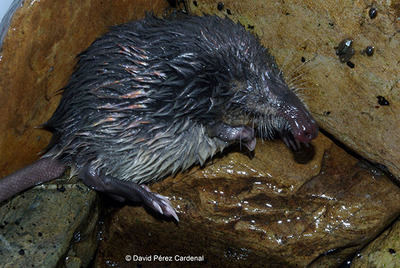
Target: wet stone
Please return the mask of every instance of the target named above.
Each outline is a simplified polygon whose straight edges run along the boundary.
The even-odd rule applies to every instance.
[[[364,249],[360,252],[359,256],[353,260],[352,267],[356,268],[369,267],[400,267],[400,260],[399,256],[400,248],[400,221],[398,220],[384,232],[380,234],[378,238],[371,243]]]
[[[151,187],[170,197],[181,218],[179,226],[172,222],[156,220],[142,208],[125,207],[116,211],[106,222],[110,229],[106,232],[96,262],[101,267],[118,264],[127,265],[124,261],[125,255],[139,249],[144,256],[155,246],[160,246],[159,253],[205,255],[207,264],[268,263],[277,263],[283,266],[307,264],[337,266],[365,245],[399,215],[399,189],[386,177],[361,166],[359,162],[320,137],[315,143],[315,159],[305,165],[295,162],[291,153],[279,142],[258,143],[255,156],[251,161],[242,154],[236,153],[217,158],[204,169],[196,168]],[[256,25],[254,31],[267,46],[289,79],[294,77],[293,69],[302,55],[311,61],[300,71],[302,82],[309,88],[301,93],[320,126],[355,152],[374,162],[383,164],[396,176],[400,177],[399,94],[399,49],[399,35],[392,35],[399,30],[392,19],[398,17],[395,1],[377,3],[380,12],[379,19],[365,21],[366,4],[341,3],[339,9],[333,1],[312,1],[309,8],[300,3],[286,1],[274,6],[273,1],[227,1],[223,4],[234,9],[233,19],[239,19],[243,25]],[[58,99],[50,97],[65,84],[73,68],[75,56],[111,25],[123,22],[143,13],[143,1],[72,1],[73,9],[58,1],[24,1],[25,13],[19,13],[14,19],[15,25],[28,25],[24,28],[12,27],[16,30],[5,39],[0,62],[1,85],[0,96],[1,134],[1,169],[4,175],[33,161],[48,142],[49,135],[34,128],[47,120],[58,104]],[[0,220],[0,232],[11,232],[10,241],[21,235],[19,227],[35,230],[25,241],[34,245],[51,236],[47,227],[55,224],[37,220],[25,225],[23,219],[18,226],[13,224],[18,218],[10,218],[7,211],[26,210],[37,197],[26,193],[15,198],[11,207],[2,206],[0,215],[6,215],[5,220]],[[350,72],[348,68],[338,68],[337,55],[331,52],[338,40],[338,33],[352,33],[361,49],[370,44],[379,47],[379,58],[357,57],[357,70]],[[216,13],[215,1],[203,0],[195,12]],[[385,96],[391,103],[390,107],[378,109],[368,104],[377,103],[370,96]],[[1,254],[15,257],[22,248],[26,258],[30,251],[27,245],[20,244],[9,252],[1,248]],[[399,248],[392,244],[381,247],[383,255],[398,256]],[[74,196],[74,202],[61,202],[54,210],[80,204],[83,208],[87,203],[76,201]],[[67,260],[80,267],[82,258],[74,257],[70,251]],[[145,10],[156,9],[166,1],[153,1]],[[77,230],[67,230],[66,240],[70,239]],[[67,218],[70,225],[81,218]],[[283,14],[290,9],[290,22]],[[23,204],[15,203],[27,199],[31,199],[30,203]],[[54,192],[63,196],[70,192],[68,188],[65,192]],[[40,7],[40,12],[33,14],[31,10]],[[69,24],[71,17],[80,18]],[[42,252],[59,254],[49,249]],[[372,254],[372,259],[378,260],[377,255]],[[271,146],[276,152],[268,151]]]
[[[0,253],[0,257],[2,264],[8,263],[13,265],[12,267],[51,267],[63,262],[65,256],[69,254],[69,252],[73,247],[77,258],[81,259],[81,263],[89,263],[97,247],[97,243],[96,239],[89,239],[94,232],[99,213],[99,205],[97,201],[95,192],[91,191],[83,185],[79,188],[72,184],[65,184],[66,191],[62,192],[57,191],[57,185],[53,184],[46,184],[29,190],[24,193],[25,197],[17,196],[0,204],[0,214],[3,220],[10,222],[19,222],[19,224],[9,224],[0,230],[3,245],[7,244],[7,247],[1,247]],[[69,245],[78,229],[86,234],[85,240],[81,243],[90,243],[85,245],[85,250],[80,249],[80,245],[76,242],[73,246]],[[17,211],[12,209],[13,206],[18,207]]]
[[[321,135],[314,142],[315,151],[314,158],[306,164],[296,163],[293,155],[281,141],[265,142],[258,141],[253,158],[239,152],[232,152],[225,156],[215,159],[204,168],[195,167],[187,172],[167,179],[152,186],[153,190],[169,197],[180,218],[179,226],[172,222],[160,221],[147,213],[143,208],[125,207],[116,211],[106,224],[109,228],[100,244],[96,265],[103,266],[107,260],[119,265],[124,265],[124,256],[133,251],[143,257],[149,252],[157,252],[164,256],[185,255],[204,255],[209,266],[244,265],[251,263],[258,267],[270,263],[286,266],[293,265],[306,266],[312,263],[334,266],[340,264],[371,240],[400,213],[400,189],[385,176],[371,171],[368,165],[364,165]],[[124,250],[120,251],[120,245],[124,245]],[[340,249],[327,253],[333,249]]]

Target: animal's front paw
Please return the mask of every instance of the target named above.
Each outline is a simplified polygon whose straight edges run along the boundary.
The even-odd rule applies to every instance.
[[[233,143],[238,143],[242,144],[252,152],[255,148],[256,144],[256,140],[253,128],[244,125],[238,126],[233,126],[223,123],[218,123],[208,127],[208,134],[212,137],[216,137],[224,141]]]

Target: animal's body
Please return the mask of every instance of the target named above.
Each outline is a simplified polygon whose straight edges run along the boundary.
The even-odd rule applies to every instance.
[[[65,88],[60,105],[44,127],[53,132],[53,138],[43,158],[25,169],[0,180],[0,201],[38,182],[42,182],[58,176],[70,165],[88,186],[107,193],[121,200],[127,199],[143,202],[162,214],[176,217],[174,210],[165,198],[138,185],[153,182],[197,164],[202,164],[215,154],[233,143],[240,142],[253,151],[255,144],[254,128],[265,138],[281,136],[290,147],[297,148],[300,142],[307,143],[317,136],[317,125],[302,103],[288,87],[273,58],[254,36],[228,18],[186,16],[180,19],[166,20],[148,16],[144,19],[115,27],[98,39],[79,56],[77,67]],[[9,186],[21,184],[23,179],[25,184],[10,191]],[[44,171],[51,172],[48,176],[39,178]],[[40,173],[32,179],[32,172]]]

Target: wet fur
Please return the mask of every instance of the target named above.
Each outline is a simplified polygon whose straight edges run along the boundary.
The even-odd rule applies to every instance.
[[[117,195],[116,189],[122,189],[123,198],[130,198],[126,185],[157,211],[177,218],[173,209],[159,194],[149,194],[147,188],[140,188],[137,184],[153,182],[197,164],[202,164],[216,153],[235,142],[245,142],[247,148],[254,149],[255,143],[253,128],[258,129],[258,134],[263,138],[281,137],[289,147],[296,149],[300,142],[307,143],[317,136],[317,129],[315,121],[298,98],[288,87],[273,58],[255,36],[246,31],[244,27],[227,18],[186,16],[179,19],[166,20],[148,16],[144,19],[117,26],[94,42],[87,50],[80,54],[76,69],[63,91],[61,102],[54,114],[44,126],[53,133],[53,137],[42,160],[57,167],[53,175],[58,174],[62,167],[71,166],[75,174],[80,174],[86,184],[95,189]],[[15,173],[3,179],[7,182],[27,178],[30,168],[21,173]],[[29,187],[22,183],[11,195]],[[31,181],[31,186],[45,180],[38,178]],[[9,191],[5,185],[0,183],[0,191]]]
[[[68,165],[81,166],[89,161],[96,167],[117,178],[142,183],[156,180],[198,163],[203,164],[205,160],[230,144],[206,135],[205,127],[222,119],[223,112],[231,110],[231,117],[234,113],[245,114],[257,110],[251,117],[246,117],[243,122],[256,121],[263,135],[271,138],[275,131],[287,127],[283,119],[274,118],[275,110],[267,103],[263,104],[258,101],[269,97],[263,86],[257,87],[258,74],[265,81],[265,71],[273,78],[281,75],[273,59],[255,37],[230,20],[213,16],[201,17],[186,17],[184,21],[178,20],[165,21],[148,15],[146,19],[118,26],[92,44],[79,58],[78,68],[65,88],[62,101],[52,118],[48,121],[47,126],[55,135],[46,157],[56,157]],[[233,91],[232,81],[245,86]],[[275,82],[283,83],[283,77]]]

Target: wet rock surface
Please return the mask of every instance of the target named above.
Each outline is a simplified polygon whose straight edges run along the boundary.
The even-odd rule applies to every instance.
[[[96,233],[99,214],[99,203],[95,193],[82,184],[69,183],[65,181],[58,181],[57,184],[48,184],[36,187],[10,200],[0,204],[0,267],[55,267],[59,265],[63,266],[72,259],[84,267],[90,263],[97,247],[97,240]]]
[[[159,266],[186,267],[188,262],[155,261],[126,262],[125,256],[203,256],[205,264],[212,266],[240,265],[257,267],[266,265],[335,267],[357,252],[387,227],[400,213],[400,190],[385,175],[368,164],[350,156],[322,135],[314,142],[315,157],[305,165],[293,161],[293,156],[280,141],[258,143],[254,157],[235,152],[216,158],[203,169],[196,167],[185,173],[152,186],[153,190],[171,197],[181,219],[179,224],[155,218],[142,208],[126,206],[116,210],[106,222],[108,228],[93,263],[99,267],[119,266],[128,267],[141,262],[144,266]],[[371,161],[383,164],[396,176],[400,177],[399,86],[400,76],[398,1],[373,2],[378,12],[372,20],[369,14],[371,3],[367,1],[355,1],[338,5],[333,1],[224,1],[222,5],[215,1],[188,1],[191,11],[198,14],[203,12],[228,16],[239,21],[259,36],[283,68],[289,81],[298,91],[308,105],[321,126],[344,144]],[[161,15],[168,1],[103,1],[95,0],[62,2],[42,0],[24,2],[11,21],[9,34],[5,37],[0,58],[0,145],[0,177],[33,161],[48,142],[50,134],[34,128],[48,119],[60,100],[54,93],[64,86],[73,69],[75,57],[110,26],[143,16],[145,10],[152,10]],[[33,189],[0,206],[0,260],[10,267],[28,267],[31,256],[39,266],[65,265],[69,267],[80,267],[88,264],[96,246],[96,225],[98,217],[98,203],[93,192],[67,181],[64,192],[55,191],[56,186],[46,186]],[[398,223],[381,235],[376,242],[367,246],[353,265],[358,267],[373,266],[397,261],[388,257],[398,257]],[[352,38],[355,52],[349,60],[352,64],[340,62],[335,48],[345,38]],[[374,46],[373,56],[366,56],[366,46]],[[386,241],[382,237],[394,237]]]
[[[358,254],[357,254],[352,263],[351,267],[392,267],[400,267],[400,222],[398,219],[395,224],[386,230],[376,239],[365,248]]]
[[[304,88],[298,92],[304,99],[320,126],[357,153],[370,160],[385,165],[395,176],[400,177],[400,36],[400,16],[399,1],[346,1],[339,4],[333,0],[301,1],[240,1],[229,0],[225,1],[222,9],[218,10],[218,1],[206,0],[195,1],[197,5],[190,1],[190,10],[196,14],[208,13],[226,16],[239,21],[248,29],[258,35],[282,68],[288,80],[297,88]],[[343,39],[353,39],[352,47],[355,53],[348,64],[341,62],[335,51]],[[367,56],[365,50],[367,46],[373,46],[375,51],[372,56]],[[372,7],[376,9],[376,17],[370,19],[369,12]],[[387,102],[379,101],[382,96]]]
[[[253,158],[238,152],[234,152],[215,160],[205,168],[194,168],[188,172],[154,185],[151,189],[170,197],[179,214],[180,220],[179,224],[161,221],[148,214],[143,208],[125,207],[117,211],[106,225],[110,228],[100,245],[96,265],[104,268],[111,263],[123,267],[130,267],[134,263],[161,266],[172,263],[167,261],[144,261],[126,262],[125,255],[138,256],[204,256],[206,264],[214,267],[221,266],[238,265],[259,267],[266,264],[272,265],[303,266],[309,265],[334,267],[340,264],[372,239],[400,213],[400,189],[396,186],[382,173],[350,156],[322,135],[315,142],[315,157],[306,165],[296,163],[291,153],[280,141],[259,143]],[[184,267],[188,262],[172,262],[173,267]]]

